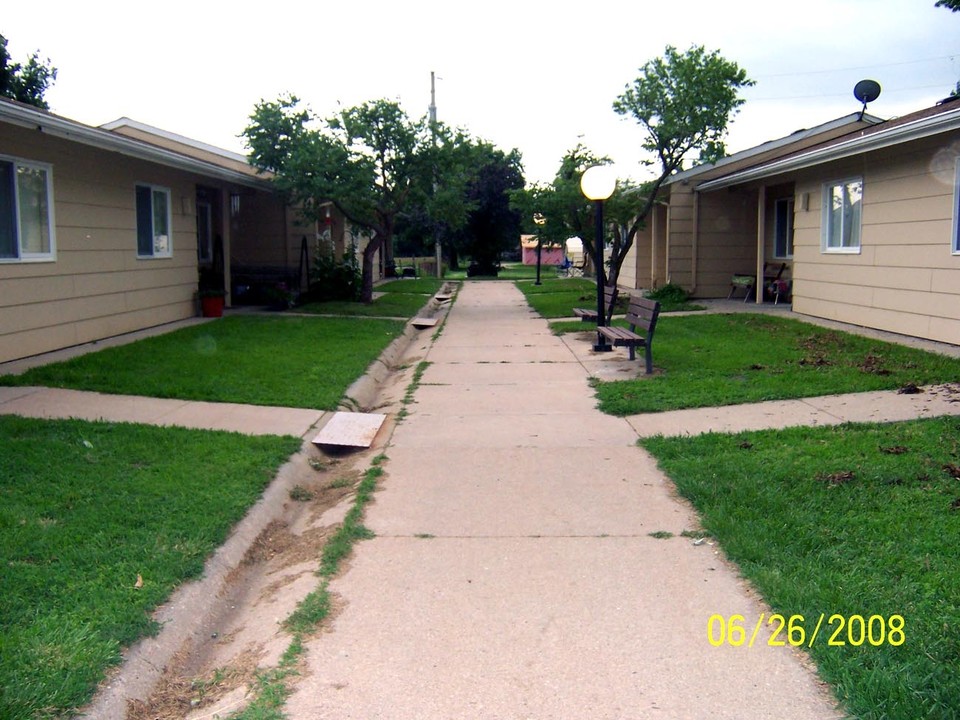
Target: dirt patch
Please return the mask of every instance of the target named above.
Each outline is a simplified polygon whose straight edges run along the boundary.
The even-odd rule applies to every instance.
[[[857,366],[860,371],[869,374],[884,376],[891,374],[890,370],[884,367],[884,357],[872,354],[865,355],[863,360]]]
[[[845,484],[851,481],[855,478],[855,473],[852,471],[842,471],[840,472],[825,474],[817,474],[816,479],[820,482],[827,484],[829,486],[834,487]]]
[[[167,670],[148,702],[134,700],[128,704],[126,720],[181,720],[193,712],[213,705],[226,695],[240,688],[251,686],[255,679],[260,656],[256,649],[249,649],[236,657],[230,666],[212,669],[200,677],[186,678],[180,672]],[[185,654],[175,660],[174,667],[181,666],[185,661]]]
[[[253,541],[238,565],[228,574],[227,587],[218,598],[219,611],[191,641],[186,642],[166,668],[150,697],[128,702],[126,720],[181,720],[197,713],[220,714],[219,702],[231,707],[224,716],[246,703],[248,689],[255,685],[258,667],[273,665],[291,640],[277,620],[290,614],[305,594],[317,588],[319,581],[314,575],[325,543],[339,525],[339,520],[327,520],[331,511],[349,503],[362,473],[340,460],[317,456],[304,459],[291,493],[282,516],[270,521]],[[357,466],[365,465],[366,453],[355,458]],[[341,603],[333,602],[330,617],[334,617]]]

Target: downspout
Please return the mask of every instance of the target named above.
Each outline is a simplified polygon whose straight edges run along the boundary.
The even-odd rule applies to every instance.
[[[757,221],[758,225],[757,234],[757,250],[756,279],[754,288],[756,305],[762,304],[763,298],[763,289],[765,257],[765,230],[766,224],[765,220],[766,210],[766,186],[761,186],[758,190],[758,208]]]

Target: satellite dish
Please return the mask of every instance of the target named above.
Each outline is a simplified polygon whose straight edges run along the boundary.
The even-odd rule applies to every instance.
[[[854,95],[858,101],[863,102],[863,107],[860,114],[861,121],[864,114],[868,103],[872,102],[878,98],[881,92],[881,86],[875,80],[865,79],[858,82],[854,88]]]

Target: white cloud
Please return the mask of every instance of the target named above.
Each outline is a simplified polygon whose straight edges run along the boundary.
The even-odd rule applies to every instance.
[[[255,102],[293,91],[319,114],[379,97],[399,98],[410,115],[424,114],[428,107],[430,71],[436,71],[438,116],[504,148],[521,150],[529,180],[549,180],[563,153],[581,140],[596,153],[612,155],[623,174],[641,178],[638,127],[614,114],[611,103],[646,60],[661,54],[667,43],[683,48],[700,43],[745,67],[757,83],[731,128],[728,149],[738,150],[860,109],[851,92],[856,81],[868,76],[882,83],[883,93],[869,111],[884,118],[919,109],[945,96],[960,78],[960,15],[934,6],[934,0],[811,0],[796,9],[745,1],[674,0],[668,4],[599,2],[591,5],[496,0],[473,4],[415,0],[402,3],[369,0],[317,4],[168,1],[147,17],[114,0],[94,4],[52,1],[39,10],[20,2],[4,9],[2,28],[15,61],[38,49],[61,70],[48,99],[55,112],[96,126],[123,115],[210,143],[242,152],[241,133]]]

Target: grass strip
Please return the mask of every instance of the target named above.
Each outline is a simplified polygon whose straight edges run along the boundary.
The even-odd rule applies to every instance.
[[[418,278],[391,281],[375,286],[376,295],[372,303],[367,304],[356,301],[330,301],[309,303],[297,308],[296,312],[324,315],[332,315],[352,317],[411,318],[418,314],[443,285],[444,281],[436,278]]]
[[[120,649],[158,630],[150,614],[182,582],[200,576],[206,558],[225,540],[231,528],[257,500],[282,463],[300,447],[300,439],[285,437],[247,437],[229,433],[68,420],[54,421],[1,416],[0,424],[0,585],[3,589],[0,623],[0,717],[13,719],[58,717],[70,714],[89,701],[108,667],[120,662]]]
[[[381,455],[374,459],[374,466],[368,469],[357,488],[354,502],[337,532],[328,540],[321,554],[321,564],[317,573],[322,579],[320,586],[301,601],[296,609],[284,622],[284,628],[294,636],[277,668],[261,671],[257,676],[257,685],[254,691],[254,698],[247,707],[231,716],[233,720],[282,720],[284,704],[291,691],[293,679],[299,674],[298,666],[305,649],[303,645],[304,638],[315,630],[329,614],[332,605],[327,583],[339,571],[342,561],[349,555],[357,541],[372,538],[374,534],[362,525],[363,511],[373,496],[378,478],[384,473],[380,464],[387,459]]]
[[[804,616],[808,635],[821,614],[844,618],[825,623],[810,652],[820,672],[853,717],[874,720],[955,719],[960,702],[960,580],[956,558],[960,536],[960,418],[943,418],[881,425],[850,425],[671,439],[657,438],[641,441],[700,514],[705,531],[717,539],[724,550],[777,613]],[[880,622],[874,622],[872,639],[860,640],[860,627],[849,618],[878,616],[888,623],[895,614],[904,618],[905,642],[899,645],[880,639]],[[832,634],[839,630],[835,639],[844,645],[829,645]]]
[[[639,379],[596,383],[600,410],[619,416],[676,409],[714,406],[855,392],[896,389],[911,383],[918,385],[960,381],[960,360],[920,350],[812,325],[791,318],[754,314],[673,316],[660,317],[653,346],[654,362],[660,373]]]
[[[0,376],[0,384],[48,386],[143,396],[334,410],[348,388],[404,329],[401,321],[343,318],[311,318],[283,316],[232,316],[34,369],[18,376]]]

